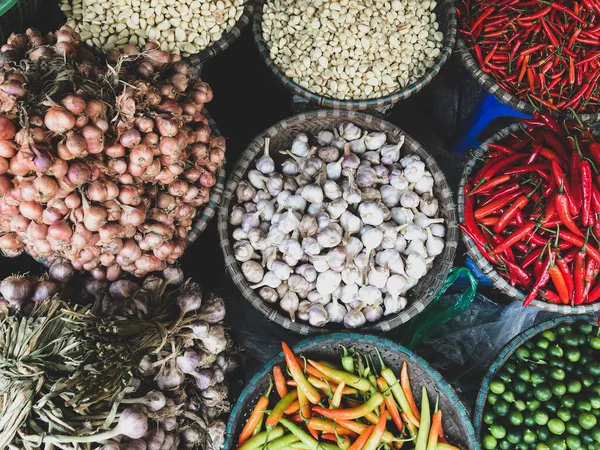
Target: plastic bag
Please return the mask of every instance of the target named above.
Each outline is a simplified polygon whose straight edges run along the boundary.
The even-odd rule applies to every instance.
[[[439,330],[444,324],[463,313],[471,305],[476,295],[477,281],[470,271],[463,267],[454,267],[450,272],[442,287],[436,296],[424,310],[406,324],[399,327],[389,332],[386,336],[410,349],[414,349],[418,345],[431,333],[435,330]],[[446,293],[451,288],[450,292]]]

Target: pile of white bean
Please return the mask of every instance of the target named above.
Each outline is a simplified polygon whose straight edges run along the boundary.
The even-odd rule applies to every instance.
[[[60,7],[67,17],[67,24],[80,34],[85,43],[106,53],[115,48],[121,49],[128,44],[143,46],[148,42],[157,42],[163,51],[188,56],[199,52],[218,40],[238,21],[242,14],[246,0],[189,0],[185,2],[174,0],[61,0]]]
[[[237,202],[230,211],[234,256],[240,262],[243,275],[261,299],[287,312],[292,320],[306,321],[319,328],[329,323],[343,323],[346,328],[356,328],[400,311],[407,306],[406,294],[430,269],[436,256],[442,254],[445,244],[444,218],[439,217],[439,203],[433,194],[434,178],[420,158],[413,154],[400,155],[404,137],[397,143],[389,143],[384,132],[366,132],[348,121],[336,129],[320,131],[315,138],[299,132],[290,149],[276,149],[291,157],[278,166],[270,155],[268,138],[264,150],[236,189]]]
[[[436,0],[335,0],[268,0],[263,8],[262,33],[270,51],[270,57],[286,76],[305,89],[321,95],[343,100],[375,98],[390,94],[419,80],[434,63],[440,54],[444,37],[439,27],[434,9],[437,4]]]

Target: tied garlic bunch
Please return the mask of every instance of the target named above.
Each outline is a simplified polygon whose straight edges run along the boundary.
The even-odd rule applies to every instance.
[[[381,97],[392,93],[420,80],[440,55],[444,36],[440,30],[435,11],[437,1],[396,0],[392,1],[376,0],[341,0],[335,1],[313,0],[268,0],[263,7],[262,23],[262,35],[270,51],[270,57],[285,75],[304,88],[321,95],[346,100]]]
[[[269,139],[265,139],[265,149],[236,189],[237,203],[230,211],[234,254],[246,279],[264,301],[288,313],[292,321],[299,320],[321,328],[328,323],[343,323],[346,328],[358,328],[369,322],[377,322],[384,316],[396,314],[407,306],[406,294],[431,268],[434,258],[444,250],[445,220],[439,216],[439,203],[433,194],[434,178],[418,155],[401,153],[404,137],[397,143],[389,142],[385,133],[362,130],[353,123],[346,122],[332,130],[322,130],[315,136],[299,133],[290,148],[278,151],[289,157],[279,166],[270,155]]]
[[[60,8],[67,17],[67,24],[81,34],[81,38],[88,46],[96,48],[106,53],[116,48],[122,48],[129,43],[143,47],[147,42],[156,41],[163,50],[186,57],[199,52],[217,41],[234,26],[243,14],[245,0],[194,0],[180,3],[173,0],[104,0],[100,2],[91,2],[84,0],[61,0]]]
[[[6,367],[27,367],[29,378],[10,371],[0,372],[0,385],[3,393],[14,391],[19,395],[5,397],[0,417],[0,447],[32,449],[51,446],[71,450],[83,448],[113,450],[153,449],[158,450],[194,449],[221,450],[225,437],[225,419],[229,411],[228,380],[238,365],[235,348],[223,323],[225,316],[224,300],[213,294],[207,294],[194,282],[186,281],[180,268],[169,267],[162,272],[136,281],[124,278],[114,282],[100,281],[88,275],[84,278],[74,275],[69,263],[55,263],[44,277],[10,276],[0,283],[0,347]],[[30,343],[22,346],[12,346],[13,340]],[[87,303],[89,307],[79,308],[74,303]],[[36,339],[27,338],[35,333]]]

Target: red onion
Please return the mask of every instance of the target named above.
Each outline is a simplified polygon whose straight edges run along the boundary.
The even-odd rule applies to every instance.
[[[120,142],[124,147],[128,148],[132,148],[141,142],[141,136],[138,130],[131,128],[123,133],[120,137]]]
[[[55,106],[50,108],[46,113],[44,117],[44,122],[46,127],[51,131],[60,134],[62,134],[74,128],[75,124],[75,120],[74,116],[70,112],[59,106]]]
[[[121,268],[117,265],[112,265],[106,268],[106,279],[110,281],[114,281],[118,280],[121,276],[122,272]]]
[[[27,229],[27,238],[33,241],[38,240],[42,240],[46,239],[48,232],[48,225],[42,224],[37,223],[32,221],[29,225]]]
[[[78,208],[81,204],[81,199],[78,193],[74,192],[65,197],[64,201],[68,208],[73,209]]]
[[[65,216],[56,208],[52,207],[48,207],[43,211],[42,218],[42,223],[49,225],[50,225],[56,222]]]
[[[5,116],[0,116],[0,139],[4,140],[8,140],[14,138],[16,131],[15,126],[12,120],[11,120]],[[9,155],[5,157],[10,157]]]
[[[83,128],[84,127],[89,123],[89,119],[87,115],[83,114],[81,114],[76,116],[75,127],[79,129]]]
[[[119,221],[120,224],[126,226],[132,226],[136,227],[140,225],[144,222],[145,218],[145,212],[138,208],[126,205],[122,205],[123,213],[120,218]]]
[[[135,124],[138,130],[143,133],[152,133],[154,129],[154,121],[149,117],[137,117],[135,121]]]
[[[1,85],[0,84],[0,89],[6,94],[14,96],[20,98],[25,97],[26,91],[21,82],[14,80],[11,81],[7,81]]]
[[[80,186],[89,181],[91,171],[89,168],[84,162],[80,161],[75,161],[70,164],[67,176],[70,182],[78,186]]]
[[[63,160],[57,158],[52,165],[46,172],[49,175],[51,175],[60,180],[61,179],[66,176],[69,168],[69,166],[67,162]]]
[[[67,222],[63,220],[59,220],[48,227],[48,239],[51,239],[61,241],[66,241],[72,237],[73,231]]]
[[[104,203],[104,206],[107,210],[108,216],[108,220],[111,221],[118,221],[121,216],[122,212],[121,208],[119,204],[113,200],[109,200]]]
[[[103,133],[101,129],[95,125],[89,124],[82,128],[81,132],[86,141],[87,147],[87,151],[91,154],[97,154],[102,152],[104,148],[104,137]]]
[[[144,192],[136,187],[132,186],[123,186],[120,190],[118,198],[120,202],[126,205],[135,206],[139,205],[142,200],[141,196]]]
[[[107,120],[103,118],[97,118],[93,120],[93,124],[98,128],[104,133],[106,133],[109,129],[109,124]]]
[[[125,147],[122,145],[117,141],[116,141],[111,144],[107,146],[104,148],[104,152],[107,156],[115,158],[121,157],[125,155],[126,151]]]
[[[143,144],[139,144],[131,149],[129,157],[131,162],[137,165],[144,167],[148,167],[153,161],[153,153],[150,147]]]
[[[78,157],[82,155],[87,149],[87,144],[86,139],[73,131],[67,132],[65,144],[68,150],[73,157]]]
[[[5,194],[9,192],[12,188],[12,183],[10,179],[4,175],[0,175],[0,196]]]
[[[85,227],[83,223],[77,223],[71,240],[71,244],[75,249],[80,250],[87,246],[92,238],[93,233]]]
[[[86,114],[90,119],[94,119],[98,117],[104,116],[106,111],[106,105],[102,102],[98,100],[94,99],[87,101],[86,108]]]
[[[73,94],[69,94],[62,98],[60,102],[65,109],[74,115],[78,115],[82,113],[86,110],[86,105],[85,101],[81,96]]]
[[[19,233],[25,232],[31,222],[31,220],[27,218],[20,214],[19,214],[12,217],[10,221],[10,231],[14,232]]]
[[[118,160],[114,159],[116,160],[109,160],[108,164],[107,165],[109,169],[115,173],[120,175],[125,173],[127,170],[127,163],[122,160]]]
[[[31,220],[36,221],[42,219],[43,209],[42,205],[36,202],[32,201],[23,201],[19,206],[19,210],[22,215]]]
[[[54,198],[57,193],[59,188],[58,185],[54,179],[49,177],[50,176],[42,175],[33,180],[33,186],[36,192],[35,196],[35,200],[42,203],[46,203],[53,198]]]
[[[108,214],[105,208],[98,206],[90,206],[86,209],[84,203],[84,217],[83,222],[87,229],[93,232],[100,230],[100,229],[106,221]]]
[[[15,146],[11,141],[7,140],[0,140],[0,157],[7,158],[12,158],[16,152]],[[0,116],[1,117],[5,118],[3,117],[5,116]],[[0,131],[1,133],[1,129],[0,127]]]
[[[183,109],[178,103],[178,102],[171,98],[166,98],[161,103],[158,108],[159,111],[171,114],[175,116],[179,116],[183,113]]]
[[[145,170],[144,175],[144,179],[147,180],[154,180],[156,176],[161,172],[162,166],[159,159],[153,159],[151,163]]]
[[[209,172],[205,172],[201,174],[199,181],[202,186],[207,187],[211,187],[215,185],[216,183],[216,175],[213,173]]]
[[[170,137],[174,136],[179,132],[179,128],[174,120],[169,119],[158,116],[156,119],[156,124],[159,131],[162,136]]]

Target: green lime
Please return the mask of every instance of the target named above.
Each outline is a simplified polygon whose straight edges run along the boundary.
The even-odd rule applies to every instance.
[[[600,363],[596,362],[588,365],[587,370],[589,374],[595,377],[600,377]]]
[[[537,437],[534,431],[530,429],[523,430],[523,434],[522,438],[524,443],[529,444],[533,444],[537,441]]]
[[[590,402],[586,400],[581,400],[577,402],[576,406],[576,410],[580,412],[590,412],[592,411],[592,407],[591,402]]]
[[[565,407],[570,409],[574,407],[575,405],[575,400],[573,396],[569,395],[564,395],[561,399],[561,404]]]
[[[527,347],[521,346],[523,347],[519,347],[515,352],[516,355],[518,359],[523,360],[528,360],[530,357],[530,352]]]
[[[541,385],[537,387],[536,387],[534,391],[534,394],[537,399],[541,402],[548,402],[552,397],[552,392],[550,388],[546,385]]]
[[[571,419],[572,415],[570,411],[568,409],[564,408],[560,408],[557,412],[557,417],[562,420],[562,421],[567,422]]]
[[[556,334],[551,330],[547,330],[543,332],[542,331],[541,336],[542,336],[549,341],[554,342],[556,339]]]
[[[585,412],[585,413],[580,414],[578,417],[578,422],[582,429],[586,430],[590,430],[595,427],[597,423],[597,419],[593,414]]]
[[[495,380],[490,383],[490,389],[493,393],[498,395],[502,394],[505,390],[505,386],[503,382]]]
[[[482,442],[483,448],[491,450],[496,449],[497,444],[497,440],[494,436],[490,435],[486,435],[483,439]]]
[[[540,400],[534,399],[527,402],[527,409],[532,412],[536,411],[540,406],[541,404]]]
[[[544,338],[540,338],[536,343],[536,345],[540,348],[544,349],[548,349],[550,342],[549,340]]]
[[[569,334],[563,337],[563,343],[568,346],[575,347],[579,345],[579,340],[577,336],[573,334]]]
[[[511,443],[506,440],[502,440],[499,444],[499,446],[500,450],[511,450],[513,447]]]
[[[506,372],[502,372],[498,375],[498,379],[503,382],[506,383],[510,383],[512,378],[511,379],[511,374],[510,374]]]
[[[525,368],[524,369],[520,369],[516,374],[518,378],[526,382],[529,382],[531,379],[531,374],[529,370],[530,369]]]
[[[550,414],[554,414],[557,412],[559,405],[554,401],[550,401],[545,404],[546,409],[547,409]]]
[[[522,411],[526,410],[526,403],[522,400],[516,400],[514,403],[515,408],[520,411]]]
[[[551,438],[548,442],[550,449],[551,450],[565,450],[567,449],[565,441],[560,438],[556,436],[555,436]]]
[[[593,325],[588,322],[585,322],[581,321],[583,322],[578,322],[577,327],[580,333],[587,335],[591,334],[593,330]]]
[[[514,374],[516,371],[516,366],[514,363],[510,362],[509,362],[505,364],[504,369],[507,373],[512,374]]]
[[[564,368],[565,366],[565,361],[561,359],[558,359],[554,358],[549,360],[549,366],[552,367]]]
[[[549,438],[549,432],[547,428],[543,428],[541,427],[536,430],[537,437],[540,438],[538,439],[544,442]]]
[[[600,443],[600,427],[596,427],[592,429],[590,435],[591,433],[592,438],[597,442]]]
[[[518,427],[519,426],[523,423],[524,418],[522,413],[518,411],[511,411],[508,416],[509,418],[509,422],[513,425]]]
[[[483,422],[489,425],[493,424],[494,423],[496,418],[494,414],[492,412],[486,411],[488,412],[484,412],[483,417]]]
[[[593,394],[589,396],[589,401],[592,408],[592,409],[596,410],[600,410],[600,396],[596,395],[597,394]]]
[[[589,341],[589,344],[593,349],[600,350],[600,337],[591,337]]]
[[[528,414],[524,414],[524,417],[523,424],[528,427],[533,427],[536,425],[534,420],[533,415]]]
[[[502,397],[505,401],[509,403],[513,403],[515,400],[515,396],[513,392],[511,391],[505,391],[502,395]]]
[[[535,423],[541,426],[543,426],[547,424],[549,420],[549,416],[545,411],[541,410],[537,410],[534,414],[534,419]]]
[[[493,424],[489,429],[491,435],[497,439],[503,439],[506,435],[506,429],[501,425],[497,424]]]
[[[534,361],[542,361],[546,359],[547,358],[546,351],[542,349],[538,348],[537,349],[533,349],[531,352],[531,359]]]
[[[535,450],[550,450],[550,448],[547,444],[543,443],[538,443],[535,448]]]
[[[566,352],[566,356],[569,361],[574,363],[579,361],[581,357],[581,353],[579,349],[575,348],[574,349],[570,349]]]
[[[581,434],[582,430],[582,429],[579,425],[575,420],[572,420],[566,424],[566,430],[568,434],[573,435],[577,435]]]
[[[569,334],[571,331],[571,326],[567,324],[560,324],[556,329],[558,333],[558,334],[563,336]]]
[[[535,387],[536,386],[545,382],[546,380],[546,376],[543,374],[538,372],[534,372],[531,376],[531,385],[532,383]]]
[[[563,421],[557,418],[550,419],[547,425],[550,432],[556,435],[560,435],[564,433],[566,428],[566,427]]]
[[[564,353],[563,349],[559,346],[556,344],[551,346],[550,346],[548,350],[548,354],[553,357],[562,357]]]
[[[582,443],[586,445],[590,445],[594,443],[594,439],[591,435],[590,433],[584,432],[581,436]]]
[[[572,450],[575,450],[581,448],[581,441],[578,437],[574,436],[568,436],[566,439],[566,443],[568,448]]]
[[[519,443],[520,442],[522,438],[521,434],[518,430],[514,429],[513,429],[509,431],[508,430],[506,438],[510,443],[515,445]]]
[[[494,405],[497,401],[499,397],[495,394],[491,392],[488,394],[487,401],[489,404]]]
[[[521,395],[525,393],[527,390],[527,383],[521,380],[518,380],[513,383],[513,391],[517,394]]]
[[[557,396],[560,397],[564,395],[567,391],[567,387],[564,384],[560,383],[556,383],[552,385],[552,393]]]
[[[577,394],[577,393],[581,392],[582,387],[582,383],[578,380],[573,380],[568,382],[567,389],[569,393]]]
[[[582,384],[587,388],[593,386],[594,382],[594,377],[587,375],[582,375],[581,378]]]
[[[495,413],[499,415],[500,416],[505,416],[507,415],[509,410],[509,406],[507,402],[503,400],[498,400],[494,406],[493,408]]]
[[[559,368],[555,368],[550,371],[550,377],[553,379],[557,381],[562,381],[565,379],[566,375],[565,371],[563,369]]]

